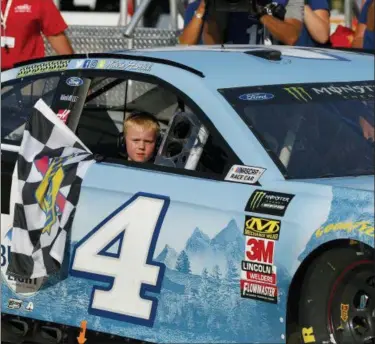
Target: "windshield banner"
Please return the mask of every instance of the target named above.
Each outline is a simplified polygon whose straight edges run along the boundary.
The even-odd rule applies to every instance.
[[[243,87],[231,89],[219,90],[219,92],[224,94],[227,99],[232,103],[248,106],[250,102],[259,105],[266,105],[278,103],[284,103],[297,102],[302,103],[331,101],[336,100],[370,100],[375,98],[374,93],[375,89],[375,85],[373,81],[364,81],[362,82],[324,83],[280,85],[270,86]]]

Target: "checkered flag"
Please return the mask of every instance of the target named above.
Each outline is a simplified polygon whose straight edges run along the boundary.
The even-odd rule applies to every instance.
[[[11,256],[8,268],[7,274],[22,278],[37,278],[47,276],[59,270],[64,257],[66,240],[74,219],[75,209],[78,203],[82,180],[89,167],[95,162],[92,154],[84,145],[41,99],[35,105],[34,113],[27,121],[13,177],[11,196],[11,207],[13,222]]]

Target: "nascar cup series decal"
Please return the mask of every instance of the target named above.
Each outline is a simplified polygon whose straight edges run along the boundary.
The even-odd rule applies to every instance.
[[[246,166],[238,165],[233,165],[224,180],[231,181],[245,183],[249,184],[253,184],[257,183],[259,179],[263,174],[265,170],[264,168]]]
[[[16,277],[7,275],[6,273],[8,266],[11,252],[11,248],[12,230],[11,217],[8,215],[1,214],[1,267],[2,281],[5,282],[12,291],[23,296],[32,296],[39,290],[43,283],[44,278],[36,278],[32,279],[24,278],[16,278]]]
[[[279,216],[283,216],[289,204],[293,200],[294,195],[276,192],[263,190],[255,190],[251,196],[245,208],[245,211],[272,215]]]

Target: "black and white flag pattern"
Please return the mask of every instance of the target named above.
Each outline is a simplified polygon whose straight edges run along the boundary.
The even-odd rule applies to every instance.
[[[26,124],[16,166],[14,171],[11,194],[11,214],[13,222],[11,253],[7,274],[22,278],[37,278],[47,276],[59,270],[63,260],[68,233],[71,229],[76,207],[79,199],[82,180],[87,170],[95,161],[93,155],[85,146],[41,99],[35,105],[35,110]]]

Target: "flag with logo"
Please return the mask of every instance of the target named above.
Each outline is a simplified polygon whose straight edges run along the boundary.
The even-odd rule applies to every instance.
[[[66,243],[73,221],[76,208],[79,198],[82,180],[89,167],[95,162],[92,154],[85,146],[43,101],[39,100],[35,105],[35,109],[26,124],[13,176],[11,195],[11,214],[13,221],[11,248],[11,256],[8,268],[7,274],[22,278],[37,278],[47,276],[59,270],[63,261]]]

